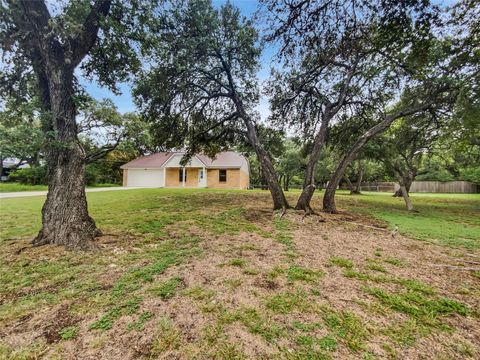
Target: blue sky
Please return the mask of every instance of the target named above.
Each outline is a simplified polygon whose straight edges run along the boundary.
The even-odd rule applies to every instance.
[[[131,96],[131,84],[124,83],[119,85],[122,94],[118,96],[106,89],[98,86],[94,83],[80,77],[80,82],[85,88],[88,94],[97,99],[108,98],[112,100],[116,105],[121,113],[136,111],[136,109]],[[240,9],[243,15],[249,17],[253,15],[257,9],[258,1],[254,0],[231,0],[229,1]],[[264,81],[269,76],[271,60],[274,51],[270,48],[266,48],[262,56],[262,66],[258,74],[260,81]],[[268,106],[268,101],[266,98],[262,98],[257,109],[260,113],[263,119],[269,114]],[[227,1],[224,0],[213,0],[214,5],[219,6]]]

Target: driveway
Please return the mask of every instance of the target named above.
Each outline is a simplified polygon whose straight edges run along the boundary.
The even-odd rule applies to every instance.
[[[0,199],[9,198],[27,197],[38,196],[45,196],[47,193],[47,191],[26,191],[22,192],[12,192],[0,193]],[[103,188],[88,188],[87,187],[86,192],[96,192],[113,191],[124,190],[139,189],[139,187],[105,187]]]

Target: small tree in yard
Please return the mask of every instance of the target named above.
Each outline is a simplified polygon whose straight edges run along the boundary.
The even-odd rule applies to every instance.
[[[393,126],[384,134],[373,140],[375,151],[375,157],[384,164],[387,173],[395,179],[399,183],[400,187],[393,196],[403,197],[408,210],[415,211],[409,195],[411,185],[418,173],[424,155],[433,151],[434,141],[439,138],[441,128],[447,119],[441,119],[427,114],[422,116],[416,115],[402,119]]]
[[[22,95],[27,94],[26,85],[34,78],[35,92],[40,98],[42,130],[46,140],[44,154],[48,171],[47,175],[49,188],[47,199],[42,210],[42,229],[33,241],[33,245],[56,244],[77,249],[90,249],[92,240],[100,233],[94,221],[88,214],[84,178],[86,154],[77,137],[78,127],[76,120],[78,87],[75,72],[79,64],[87,76],[96,76],[101,84],[115,90],[115,81],[126,79],[130,71],[140,66],[129,44],[141,28],[134,17],[142,8],[140,2],[127,3],[119,0],[71,1],[63,6],[48,8],[44,1],[8,0],[1,3],[0,18],[0,43],[4,52],[1,94]]]
[[[254,110],[258,97],[256,73],[261,49],[257,45],[257,33],[250,22],[243,18],[237,9],[228,3],[218,10],[214,9],[210,1],[204,0],[197,0],[186,3],[181,2],[173,8],[168,17],[168,24],[155,31],[156,35],[151,41],[156,45],[150,55],[151,67],[138,78],[135,94],[138,103],[146,117],[157,123],[164,130],[165,142],[173,146],[181,146],[186,137],[189,154],[204,151],[213,155],[221,149],[236,142],[242,137],[246,138],[256,154],[273,199],[274,209],[286,209],[288,204],[277,178],[273,163],[258,136],[256,121],[258,117]]]
[[[323,200],[323,207],[325,212],[337,213],[335,202],[335,192],[348,167],[365,145],[366,143],[379,134],[387,130],[395,121],[404,117],[428,111],[445,101],[440,95],[447,91],[448,86],[443,87],[434,87],[434,93],[429,93],[425,94],[421,91],[412,91],[396,110],[390,111],[385,113],[381,111],[372,117],[377,120],[375,124],[367,130],[360,136],[357,139],[345,153],[342,158],[332,176],[326,188]],[[450,98],[451,93],[446,96]]]

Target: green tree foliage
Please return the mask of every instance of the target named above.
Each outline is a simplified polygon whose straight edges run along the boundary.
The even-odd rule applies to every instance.
[[[10,98],[5,101],[3,111],[0,112],[0,156],[2,159],[10,157],[18,160],[17,166],[24,164],[32,166],[38,165],[41,157],[41,151],[44,140],[43,134],[41,130],[41,125],[38,113],[38,99],[34,99],[30,102],[18,104]]]

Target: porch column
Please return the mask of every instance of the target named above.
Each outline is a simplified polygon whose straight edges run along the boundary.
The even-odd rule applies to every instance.
[[[183,170],[182,173],[182,186],[185,187],[185,172],[186,170],[184,166],[182,169]]]
[[[206,187],[207,187],[207,176],[206,169],[207,168],[203,167],[203,186]]]
[[[166,187],[166,167],[164,167],[163,170],[163,187]]]

